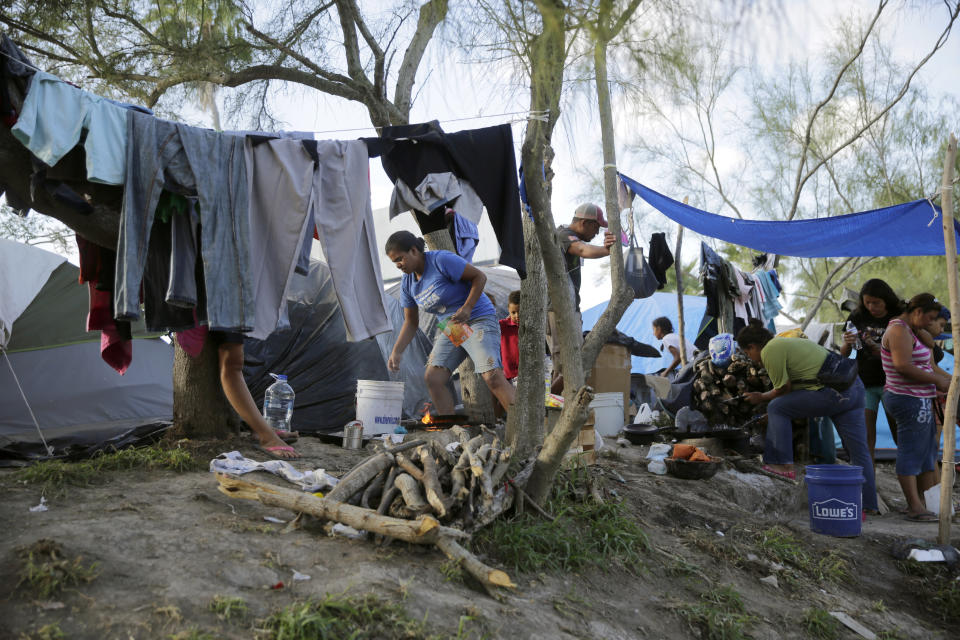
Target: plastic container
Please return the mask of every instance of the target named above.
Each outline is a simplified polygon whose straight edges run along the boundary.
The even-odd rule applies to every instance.
[[[267,423],[276,431],[290,431],[295,394],[292,388],[287,382],[286,375],[271,374],[275,381],[265,392],[263,407],[263,416]]]
[[[863,349],[863,346],[856,327],[853,322],[848,320],[845,326],[845,333],[850,333],[852,332],[857,334],[853,348],[859,351]]]
[[[364,435],[377,435],[385,433],[393,433],[395,428],[399,426],[402,415],[404,392],[404,383],[398,382],[363,380],[357,380],[356,407],[356,419],[362,423]]]
[[[623,427],[624,423],[623,394],[619,392],[610,392],[606,393],[597,393],[590,405],[595,417],[594,422],[594,428],[601,436],[616,436]]]
[[[855,537],[861,535],[862,517],[862,467],[843,465],[807,465],[806,470],[806,479],[810,518],[810,527],[813,532],[836,537]]]
[[[450,339],[455,346],[461,346],[473,333],[472,328],[467,324],[463,324],[442,320],[437,325],[440,331]]]

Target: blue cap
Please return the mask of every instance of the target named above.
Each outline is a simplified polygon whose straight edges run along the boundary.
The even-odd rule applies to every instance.
[[[287,376],[282,374],[276,374],[276,379],[279,381],[287,381]]]

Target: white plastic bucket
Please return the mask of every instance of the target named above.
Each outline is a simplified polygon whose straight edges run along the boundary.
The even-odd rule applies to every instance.
[[[594,413],[594,428],[597,433],[603,436],[616,436],[624,426],[623,392],[608,392],[606,393],[597,393],[589,406]]]
[[[404,383],[398,382],[363,380],[357,380],[356,407],[356,419],[363,423],[363,435],[377,435],[387,433],[393,433],[395,428],[399,425],[401,420],[404,395]]]

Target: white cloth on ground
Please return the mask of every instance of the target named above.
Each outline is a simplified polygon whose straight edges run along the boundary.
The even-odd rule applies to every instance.
[[[302,472],[298,471],[288,462],[280,460],[271,460],[264,462],[260,462],[246,458],[237,451],[223,453],[210,461],[210,473],[219,472],[240,475],[255,471],[266,471],[283,478],[304,490],[311,493],[322,491],[337,484],[338,479],[326,473],[324,469],[316,469],[312,471]]]

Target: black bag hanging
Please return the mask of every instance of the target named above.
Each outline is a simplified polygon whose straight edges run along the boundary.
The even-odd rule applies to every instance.
[[[635,299],[647,298],[657,291],[659,283],[653,271],[645,259],[643,249],[636,244],[635,237],[631,237],[631,244],[624,257],[624,269],[626,282],[633,290]]]
[[[832,351],[827,356],[817,375],[817,381],[827,387],[843,392],[853,385],[858,376],[858,367],[856,359],[846,358]]]

